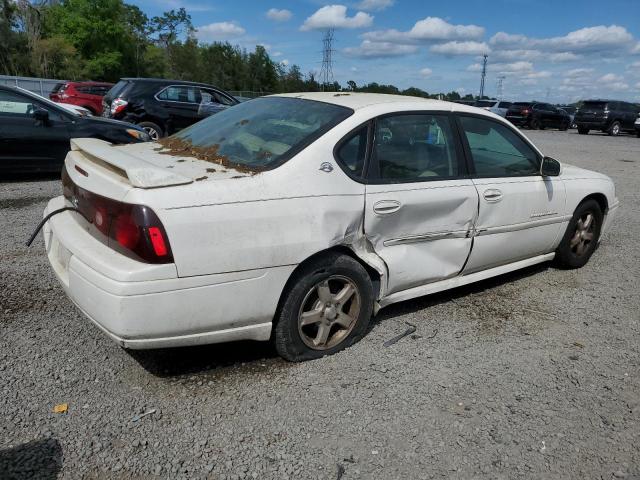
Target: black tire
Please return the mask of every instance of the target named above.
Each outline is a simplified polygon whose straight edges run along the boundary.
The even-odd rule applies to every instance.
[[[585,265],[588,261],[596,248],[602,227],[603,217],[603,213],[599,204],[594,200],[586,200],[578,206],[556,251],[556,255],[555,260],[558,265],[565,268],[579,268]],[[584,227],[588,215],[592,216],[593,227],[588,231],[592,234],[592,237],[584,247],[584,251],[580,252],[580,248],[574,245],[576,239],[582,230],[580,221]]]
[[[562,124],[561,124],[559,128],[560,131],[567,131],[569,128],[569,122],[567,122]]]
[[[587,128],[581,127],[577,127],[578,131],[579,134],[583,135],[587,135],[589,133],[589,129]]]
[[[138,126],[144,129],[151,136],[152,140],[156,140],[165,136],[165,133],[162,127],[161,127],[155,123],[147,121],[139,122]]]
[[[614,121],[607,130],[606,133],[610,136],[618,136],[621,132],[621,123],[618,121]]]
[[[640,131],[639,129],[636,133],[637,138],[640,138]]]
[[[531,129],[536,130],[541,127],[541,123],[540,122],[537,118],[533,118],[529,123],[530,130]]]
[[[369,274],[361,264],[350,256],[335,252],[331,252],[312,260],[298,271],[290,281],[276,313],[273,337],[277,352],[288,361],[296,362],[314,359],[333,354],[348,347],[362,338],[366,332],[372,315],[374,300],[374,292]],[[353,302],[358,301],[358,314],[354,314],[350,329],[343,328],[337,322],[328,327],[322,327],[321,322],[332,322],[327,317],[329,310],[320,296],[318,287],[326,282],[332,288],[331,292],[334,296],[340,289],[339,281],[348,280],[355,292],[345,305],[333,309],[333,313],[342,312],[346,308],[353,308]],[[309,313],[321,309],[321,321],[303,326],[299,326],[303,311]],[[321,345],[314,348],[309,345],[312,336],[317,340],[320,336],[320,328],[329,328],[330,333],[325,346]],[[316,306],[308,310],[311,305]]]

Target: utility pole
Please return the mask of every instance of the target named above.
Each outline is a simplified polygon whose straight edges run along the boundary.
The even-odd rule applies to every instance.
[[[324,91],[329,85],[334,83],[333,70],[333,53],[334,51],[332,46],[334,37],[334,29],[330,28],[325,33],[323,37],[323,56],[320,77],[322,91]]]
[[[479,95],[479,99],[482,99],[484,95],[485,82],[486,72],[487,63],[488,55],[484,53],[483,58],[483,64],[481,78],[480,91]]]
[[[502,100],[503,94],[503,82],[506,77],[505,75],[502,75],[498,77],[497,88],[497,96],[498,100]]]

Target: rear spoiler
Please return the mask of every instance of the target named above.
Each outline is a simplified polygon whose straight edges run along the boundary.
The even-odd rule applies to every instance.
[[[193,183],[192,178],[171,172],[146,161],[137,156],[131,155],[120,149],[114,148],[114,145],[102,140],[90,138],[71,139],[71,151],[80,151],[91,161],[104,164],[108,168],[126,177],[132,186],[140,188],[152,188],[186,184]]]

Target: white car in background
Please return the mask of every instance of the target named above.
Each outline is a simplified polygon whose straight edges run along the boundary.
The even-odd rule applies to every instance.
[[[475,106],[486,110],[496,114],[504,118],[506,115],[507,111],[512,104],[512,102],[505,101],[491,100],[477,100],[474,105]]]
[[[587,262],[618,208],[614,185],[605,175],[570,166],[543,155],[527,138],[502,117],[460,104],[409,97],[353,93],[302,93],[259,98],[216,114],[160,142],[115,146],[96,139],[74,139],[63,172],[63,195],[51,200],[46,209],[45,244],[51,265],[70,299],[99,327],[124,348],[141,349],[213,343],[244,339],[273,340],[280,355],[292,361],[311,359],[343,349],[364,336],[372,314],[385,305],[464,285],[552,259],[566,267],[580,267]]]

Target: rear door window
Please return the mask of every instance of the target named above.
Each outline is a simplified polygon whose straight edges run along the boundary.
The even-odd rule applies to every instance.
[[[157,94],[157,98],[161,100],[175,102],[199,104],[202,98],[199,89],[195,87],[185,86],[168,86]]]
[[[368,136],[368,126],[364,125],[355,132],[350,135],[345,141],[343,141],[337,152],[337,157],[340,163],[346,167],[350,172],[359,177],[362,176],[365,162]]]

